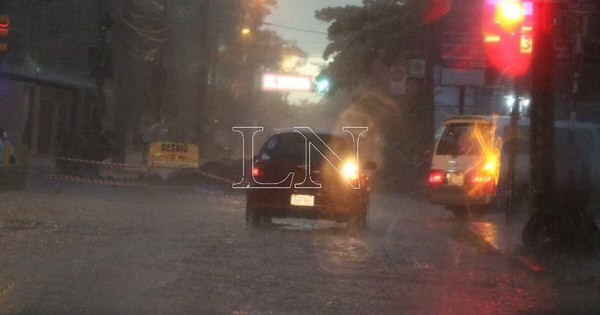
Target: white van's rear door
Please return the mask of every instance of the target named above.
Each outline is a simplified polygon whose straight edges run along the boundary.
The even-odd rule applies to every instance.
[[[443,132],[438,141],[432,160],[432,169],[442,170],[447,173],[447,185],[460,186],[464,185],[465,174],[472,170],[481,160],[481,146],[473,136],[473,129],[476,124],[468,122],[451,122],[446,124]]]

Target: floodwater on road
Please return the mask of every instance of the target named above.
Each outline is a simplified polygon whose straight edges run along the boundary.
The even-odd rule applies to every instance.
[[[113,314],[260,314],[281,313],[304,314],[324,313],[331,314],[481,314],[544,313],[568,310],[586,312],[598,309],[597,293],[587,292],[578,300],[557,300],[561,289],[506,256],[484,250],[466,240],[464,227],[441,208],[407,195],[373,195],[371,204],[368,229],[361,231],[349,229],[343,223],[292,219],[275,220],[273,226],[257,229],[247,227],[244,222],[245,196],[236,192],[218,192],[204,189],[115,188],[48,183],[27,191],[0,192],[0,313]]]

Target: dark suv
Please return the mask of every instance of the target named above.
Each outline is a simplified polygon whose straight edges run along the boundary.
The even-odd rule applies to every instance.
[[[246,213],[246,223],[254,227],[269,222],[275,217],[293,217],[315,219],[329,219],[341,222],[348,222],[357,227],[362,228],[366,227],[369,198],[369,189],[368,178],[356,164],[353,155],[353,144],[350,138],[321,133],[287,131],[273,135],[267,140],[256,157],[252,173],[254,180],[248,183]],[[364,164],[364,169],[374,170],[376,166],[372,161]],[[264,187],[265,183],[279,183],[278,187]],[[322,187],[308,187],[316,184]]]

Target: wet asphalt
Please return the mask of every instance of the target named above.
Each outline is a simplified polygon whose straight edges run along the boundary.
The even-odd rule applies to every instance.
[[[290,219],[276,220],[273,225],[258,229],[248,228],[244,222],[245,196],[238,191],[223,191],[205,188],[176,188],[158,187],[136,188],[109,187],[57,182],[45,182],[23,191],[0,191],[0,313],[5,314],[498,314],[597,313],[600,308],[600,286],[596,283],[563,285],[550,276],[544,276],[529,269],[513,257],[496,252],[469,232],[464,223],[455,220],[446,210],[413,195],[372,194],[368,228],[363,231],[349,229],[343,223]]]

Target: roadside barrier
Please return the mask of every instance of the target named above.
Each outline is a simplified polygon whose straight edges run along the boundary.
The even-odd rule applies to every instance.
[[[115,180],[92,178],[75,176],[67,175],[63,175],[43,174],[43,177],[48,180],[54,180],[70,182],[90,184],[101,185],[117,186],[130,187],[144,187],[149,185],[142,182],[138,182],[119,180]]]
[[[113,168],[146,168],[149,166],[140,165],[136,165],[121,163],[117,163],[101,161],[88,160],[71,158],[56,158],[57,161],[61,161],[79,163],[85,164],[96,165],[105,166]]]
[[[58,161],[82,164],[102,166],[113,169],[133,170],[132,169],[145,171],[146,176],[154,170],[162,170],[185,171],[218,181],[229,185],[237,183],[229,179],[197,169],[186,169],[163,166],[136,165],[124,163],[118,163],[102,161],[89,160],[74,158],[61,157],[55,159]],[[44,179],[99,185],[119,186],[128,187],[137,187],[156,186],[142,181],[117,179],[110,179],[89,177],[72,175],[55,174],[42,174]]]
[[[200,170],[196,170],[196,172],[203,176],[217,180],[228,184],[236,184],[236,182],[230,180],[216,175],[205,172]]]

